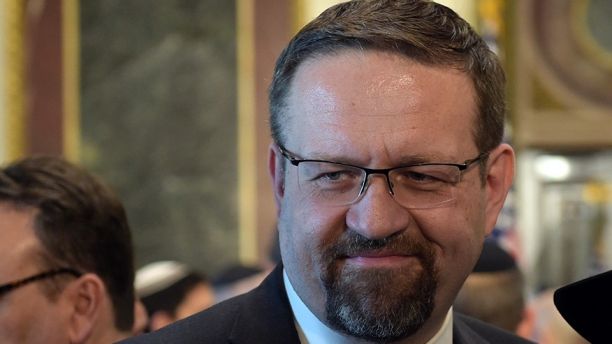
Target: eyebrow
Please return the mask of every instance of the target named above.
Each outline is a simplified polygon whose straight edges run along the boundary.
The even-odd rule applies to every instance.
[[[398,160],[398,164],[401,165],[424,164],[427,163],[456,163],[455,158],[448,158],[447,156],[445,159],[443,154],[435,153],[427,155],[411,155],[403,157]]]
[[[455,163],[447,158],[442,159],[439,154],[434,153],[428,156],[419,154],[403,156],[397,160],[394,166],[402,166],[426,163]],[[305,158],[300,156],[297,158],[309,160],[321,160],[359,166],[367,166],[367,165],[355,159],[348,158],[344,156],[337,156],[317,151],[314,151],[310,153],[312,157]]]

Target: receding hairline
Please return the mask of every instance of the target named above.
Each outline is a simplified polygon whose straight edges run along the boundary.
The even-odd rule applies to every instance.
[[[37,244],[28,250],[31,250],[30,254],[40,268],[48,268],[53,267],[59,263],[56,258],[52,256],[42,239],[40,235],[41,229],[38,223],[39,216],[41,215],[41,210],[36,205],[13,201],[0,199],[0,210],[2,209],[26,215],[29,216],[28,225]]]
[[[37,218],[40,213],[36,206],[8,200],[0,200],[0,211],[14,212],[28,217],[24,230],[29,231],[26,239],[19,242],[22,246],[16,257],[20,261],[11,263],[23,269],[22,275],[9,276],[14,280],[25,278],[31,275],[44,272],[52,269],[60,267],[61,263],[51,254],[39,235],[40,230],[37,227]],[[49,279],[37,284],[41,291],[49,301],[54,302],[56,299],[58,288],[56,282],[58,281]]]

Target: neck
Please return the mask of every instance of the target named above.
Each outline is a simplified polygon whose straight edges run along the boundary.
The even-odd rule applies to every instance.
[[[82,344],[101,344],[114,343],[122,340],[127,338],[131,336],[131,333],[127,331],[120,331],[113,328],[112,330],[101,331],[92,333],[92,335]]]

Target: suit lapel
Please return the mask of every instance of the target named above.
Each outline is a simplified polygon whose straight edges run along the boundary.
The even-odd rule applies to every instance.
[[[481,336],[465,323],[461,317],[458,317],[455,312],[453,315],[453,344],[490,344],[490,342],[485,339]]]
[[[280,264],[259,286],[244,296],[243,301],[237,310],[237,316],[232,328],[228,342],[234,344],[263,344],[273,343],[296,344],[300,343],[293,316],[285,289],[282,274],[283,268]],[[491,344],[470,327],[461,317],[454,314],[453,321],[453,344],[460,344]]]
[[[248,293],[238,312],[238,316],[232,328],[229,340],[230,343],[240,344],[253,343],[285,343],[290,344],[294,343],[298,344],[300,343],[289,302],[284,286],[282,274],[283,268],[280,264],[257,288]]]

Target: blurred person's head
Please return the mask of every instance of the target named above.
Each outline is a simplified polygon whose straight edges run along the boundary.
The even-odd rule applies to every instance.
[[[158,261],[145,266],[137,270],[135,283],[137,293],[145,307],[148,314],[148,324],[149,330],[154,331],[209,307],[216,302],[212,286],[205,275],[196,272],[190,269],[184,264],[174,261]]]
[[[212,281],[215,290],[216,302],[220,302],[227,299],[247,292],[258,286],[271,270],[254,265],[235,264],[224,269],[215,276]]]
[[[523,275],[512,256],[506,251],[494,240],[487,240],[484,244],[482,253],[472,273],[468,276],[457,297],[454,304],[455,310],[512,332],[516,332],[524,317],[525,308],[524,291],[524,280]]]
[[[133,258],[131,236],[124,208],[116,196],[97,179],[82,169],[59,158],[47,157],[34,157],[15,162],[0,169],[0,279],[0,337],[4,343],[109,343],[130,335],[134,319]]]

